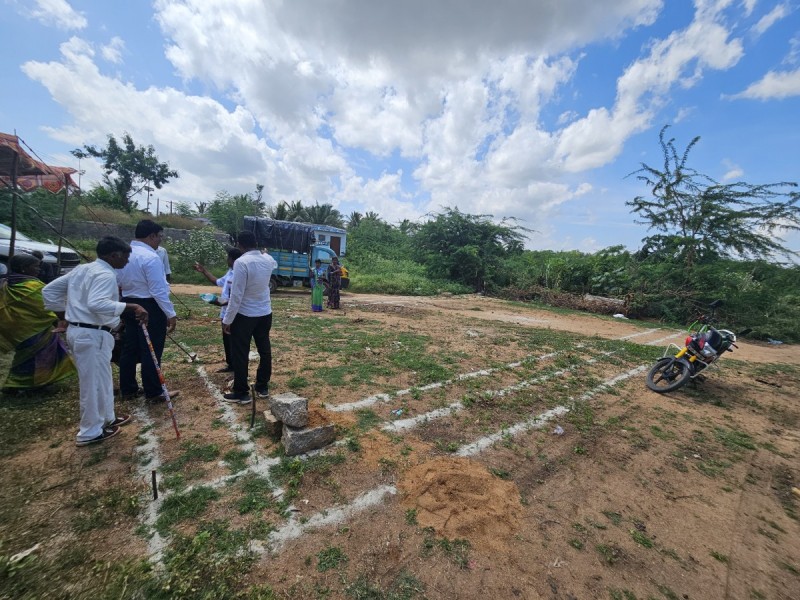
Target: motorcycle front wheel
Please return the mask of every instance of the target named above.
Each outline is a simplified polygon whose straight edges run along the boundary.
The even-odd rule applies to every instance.
[[[691,377],[690,367],[684,362],[671,357],[665,357],[658,360],[653,366],[648,373],[646,383],[648,388],[653,391],[659,393],[664,393],[673,391],[678,389],[687,383]]]

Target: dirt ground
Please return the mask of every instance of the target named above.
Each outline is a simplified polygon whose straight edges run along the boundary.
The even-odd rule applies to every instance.
[[[6,597],[99,597],[84,579],[55,569],[74,549],[110,582],[119,581],[112,566],[132,557],[145,558],[169,575],[177,569],[169,554],[212,522],[247,536],[248,567],[235,575],[205,565],[235,591],[262,598],[356,598],[703,599],[800,599],[800,499],[792,490],[800,485],[800,346],[741,342],[704,381],[661,396],[644,385],[645,369],[669,342],[680,343],[686,333],[656,324],[553,311],[477,296],[400,297],[343,293],[341,310],[310,314],[308,291],[280,291],[274,295],[272,394],[293,391],[307,398],[315,419],[336,424],[337,444],[299,460],[281,458],[277,439],[250,429],[251,407],[222,404],[219,395],[230,379],[216,370],[223,364],[217,315],[195,298],[210,287],[173,285],[187,314],[178,321],[177,340],[200,358],[192,364],[175,344],[163,356],[169,385],[183,393],[175,404],[183,440],[177,441],[164,408],[122,405],[136,410],[137,419],[121,436],[90,452],[72,446],[73,422],[59,423],[3,461],[0,532],[2,554],[10,556],[39,544],[34,554],[64,579],[48,589],[0,584]],[[164,525],[171,503],[202,489],[216,492],[200,511]],[[128,575],[124,587],[113,587],[115,597],[137,597],[135,579]],[[152,503],[149,475],[155,470],[162,484],[162,498]],[[272,487],[254,496],[248,489],[262,476]],[[122,502],[109,500],[99,489],[121,489]],[[219,449],[210,460],[197,459],[199,447]],[[105,517],[100,524],[88,522],[92,514]],[[255,415],[261,424],[262,400]]]

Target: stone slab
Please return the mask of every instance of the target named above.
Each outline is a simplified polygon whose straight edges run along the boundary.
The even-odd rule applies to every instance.
[[[298,428],[305,427],[308,423],[308,400],[290,392],[285,393],[270,397],[269,402],[269,408],[276,419],[291,427]]]
[[[293,456],[305,453],[331,444],[335,439],[335,428],[333,424],[327,424],[316,427],[296,428],[283,423],[283,432],[281,440],[284,446],[286,455]]]

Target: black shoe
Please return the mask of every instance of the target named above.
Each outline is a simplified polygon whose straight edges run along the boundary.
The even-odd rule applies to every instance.
[[[139,387],[136,391],[131,393],[127,392],[121,393],[121,398],[124,400],[133,400],[140,397],[144,396],[145,392],[144,388]]]
[[[234,369],[230,366],[227,365],[215,371],[218,373],[230,373],[234,371]]]
[[[162,394],[155,396],[145,398],[148,403],[158,403],[165,402],[167,399],[165,395]],[[180,395],[180,391],[169,391],[169,398],[170,400]]]
[[[80,447],[102,442],[116,435],[120,432],[120,426],[110,426],[105,428],[100,435],[94,438],[87,440],[79,440],[76,442],[76,446]]]
[[[269,388],[268,384],[263,386],[255,386],[255,391],[258,397],[263,398],[269,397]]]
[[[252,401],[248,392],[231,392],[231,393],[227,393],[223,396],[226,402],[234,403],[239,404],[250,404]]]

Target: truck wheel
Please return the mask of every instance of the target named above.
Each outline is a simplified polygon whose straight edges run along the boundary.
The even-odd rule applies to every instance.
[[[271,277],[269,281],[269,289],[270,293],[274,293],[276,291],[277,287],[277,282],[275,277]]]

